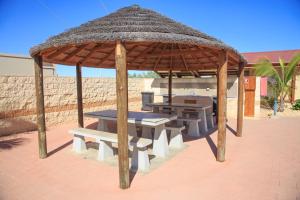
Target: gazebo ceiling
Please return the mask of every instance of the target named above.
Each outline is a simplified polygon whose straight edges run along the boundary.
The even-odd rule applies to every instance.
[[[115,68],[115,45],[118,40],[124,43],[127,53],[127,63],[128,69],[143,70],[165,71],[170,69],[182,71],[189,71],[195,73],[202,70],[217,69],[219,53],[222,49],[228,51],[228,70],[237,70],[239,62],[246,62],[241,54],[239,54],[236,50],[217,39],[173,20],[151,10],[142,8],[136,5],[123,8],[106,16],[89,22],[50,38],[45,42],[30,49],[31,57],[40,54],[45,62],[68,65],[74,65],[78,64],[89,67],[108,68]]]

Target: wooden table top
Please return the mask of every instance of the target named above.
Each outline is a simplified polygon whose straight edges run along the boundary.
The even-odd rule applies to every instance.
[[[128,122],[131,123],[144,125],[153,126],[157,126],[171,121],[177,119],[177,115],[172,115],[166,114],[147,112],[137,112],[129,111],[128,114]],[[84,113],[84,116],[88,117],[101,119],[108,120],[117,120],[117,110],[114,110],[110,109],[112,110],[107,110],[92,112]]]

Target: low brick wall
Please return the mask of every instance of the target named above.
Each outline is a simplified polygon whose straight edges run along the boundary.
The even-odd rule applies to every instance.
[[[0,135],[4,135],[19,132],[34,130],[36,129],[36,112],[35,89],[35,82],[34,77],[8,76],[0,76]],[[45,108],[46,114],[46,121],[47,125],[52,125],[69,121],[73,121],[77,120],[77,105],[76,82],[75,77],[44,77]],[[114,78],[82,78],[83,92],[83,102],[84,112],[92,111],[111,108],[115,108],[116,102],[116,84]],[[129,79],[128,86],[129,106],[129,110],[139,110],[141,107],[141,92],[144,88],[144,82],[139,79]]]

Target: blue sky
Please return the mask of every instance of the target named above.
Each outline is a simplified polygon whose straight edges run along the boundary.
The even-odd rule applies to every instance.
[[[300,49],[300,0],[242,0],[238,1],[204,0],[146,0],[142,1],[126,0],[26,0],[0,0],[0,52],[18,54],[28,55],[30,47],[45,41],[48,37],[59,33],[69,28],[79,25],[88,21],[105,15],[122,7],[134,4],[138,4],[142,7],[152,9],[178,21],[218,38],[242,52],[296,49]],[[99,70],[84,68],[83,72],[83,76],[91,76],[106,77],[115,75],[114,70]],[[75,73],[74,67],[58,66],[57,70],[59,75],[64,76],[73,76]]]

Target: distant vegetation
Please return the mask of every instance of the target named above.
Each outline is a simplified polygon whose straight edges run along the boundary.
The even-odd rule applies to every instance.
[[[263,76],[270,77],[272,78],[270,86],[271,86],[273,98],[277,100],[273,102],[277,102],[277,101],[279,97],[280,101],[279,111],[283,113],[284,109],[285,97],[290,94],[291,90],[291,81],[293,76],[296,72],[296,70],[297,66],[300,61],[300,54],[296,54],[290,61],[288,64],[282,59],[279,58],[279,61],[280,67],[278,68],[275,67],[270,60],[266,59],[263,59],[258,62],[255,66],[255,71],[257,76]]]
[[[138,73],[140,74],[133,73],[128,75],[129,78],[159,78],[159,75],[156,73],[152,71],[148,71],[150,72]]]

